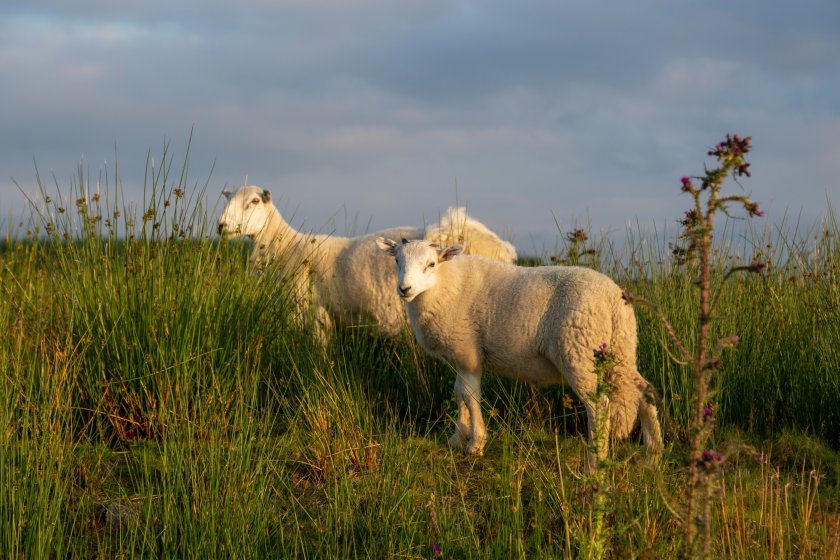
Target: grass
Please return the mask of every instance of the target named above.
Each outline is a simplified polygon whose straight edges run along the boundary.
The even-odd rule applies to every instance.
[[[430,558],[585,558],[595,556],[597,487],[582,473],[585,453],[583,407],[561,387],[537,388],[489,375],[482,388],[490,438],[485,457],[466,457],[445,447],[455,409],[450,367],[427,358],[407,333],[400,341],[383,340],[364,329],[341,330],[325,349],[290,319],[280,279],[247,274],[247,244],[219,244],[205,225],[211,217],[205,187],[188,188],[185,169],[176,171],[166,151],[159,169],[150,164],[145,201],[138,208],[123,202],[117,181],[94,184],[82,173],[65,195],[42,188],[37,208],[20,231],[11,230],[0,250],[0,373],[0,558],[229,557]],[[767,274],[729,282],[714,329],[741,334],[740,348],[726,355],[719,391],[717,447],[726,454],[721,491],[714,496],[712,550],[722,556],[744,558],[840,558],[840,302],[838,226],[832,211],[823,223],[800,238],[795,227],[757,232],[732,229],[719,237],[718,264],[762,250],[773,264]],[[692,375],[669,358],[662,327],[640,308],[640,369],[661,391],[676,431],[658,468],[644,466],[638,441],[622,442],[612,453],[607,476],[606,557],[672,558],[682,551],[679,509],[688,455],[685,434]],[[690,279],[668,259],[668,235],[649,237],[630,231],[628,243],[619,249],[600,239],[585,263],[605,270],[640,295],[660,303],[685,340],[696,320]]]

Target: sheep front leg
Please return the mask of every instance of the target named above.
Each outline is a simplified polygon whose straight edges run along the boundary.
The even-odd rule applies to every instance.
[[[464,383],[460,374],[455,377],[454,391],[458,407],[458,414],[455,431],[449,439],[448,442],[451,448],[458,449],[462,448],[464,442],[472,437],[472,431],[469,410],[466,405],[466,393]]]
[[[459,370],[457,374],[462,387],[464,404],[469,414],[469,429],[470,437],[465,452],[470,455],[483,455],[483,451],[487,437],[480,404],[481,392],[480,388],[481,376],[481,371],[475,372],[465,371]],[[459,422],[461,419],[461,415],[459,411]]]
[[[316,340],[318,341],[321,346],[325,347],[328,343],[330,339],[332,328],[332,321],[328,311],[323,306],[318,305],[315,310],[314,332]]]

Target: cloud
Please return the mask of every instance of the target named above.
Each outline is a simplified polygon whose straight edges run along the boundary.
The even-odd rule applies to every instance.
[[[34,160],[66,182],[82,157],[95,169],[104,161],[113,162],[116,143],[128,192],[140,193],[146,154],[170,139],[180,158],[189,130],[195,125],[190,172],[200,182],[213,167],[212,188],[240,183],[246,175],[273,188],[317,225],[343,205],[372,217],[373,227],[413,222],[454,202],[456,189],[484,219],[521,237],[556,235],[555,216],[566,224],[588,213],[595,226],[610,229],[636,218],[645,223],[678,214],[684,204],[675,183],[681,175],[701,172],[706,148],[728,131],[754,135],[755,196],[778,204],[822,208],[826,192],[837,193],[840,103],[840,41],[840,4],[826,0],[800,6],[777,1],[691,3],[653,0],[630,4],[562,4],[531,0],[521,2],[417,0],[407,2],[322,0],[203,2],[22,1],[10,0],[0,7],[0,165],[4,174],[32,186]],[[11,181],[0,179],[0,201],[16,205],[21,199]]]

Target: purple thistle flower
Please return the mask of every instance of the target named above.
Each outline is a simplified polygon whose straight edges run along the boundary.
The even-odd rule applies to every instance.
[[[724,460],[724,456],[717,452],[713,450],[704,450],[701,455],[701,462],[708,464],[720,463]]]
[[[435,557],[441,557],[442,555],[441,549],[438,543],[434,541],[433,546],[433,550]]]
[[[750,265],[749,270],[750,272],[757,273],[761,273],[767,269],[767,263],[763,262],[755,262]]]
[[[713,413],[713,412],[712,408],[708,407],[704,407],[703,412],[702,410],[704,418],[706,418],[710,417]]]

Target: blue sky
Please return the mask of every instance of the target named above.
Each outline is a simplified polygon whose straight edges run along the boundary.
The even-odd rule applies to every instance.
[[[787,212],[809,221],[820,218],[828,201],[840,208],[840,3],[833,0],[708,2],[642,0],[638,2],[299,0],[145,2],[4,0],[0,16],[0,220],[13,221],[26,205],[15,181],[27,192],[35,191],[35,167],[66,189],[81,162],[96,175],[106,166],[113,171],[115,144],[126,197],[140,201],[146,154],[159,155],[165,139],[179,158],[194,127],[188,184],[203,184],[210,173],[211,204],[224,186],[234,187],[246,180],[269,188],[298,225],[315,228],[344,213],[373,228],[429,222],[457,200],[488,225],[512,238],[521,251],[554,242],[562,230],[589,221],[596,230],[621,234],[628,223],[673,224],[689,202],[679,189],[680,176],[702,174],[706,150],[729,132],[753,135],[752,178],[742,184],[774,222]]]

